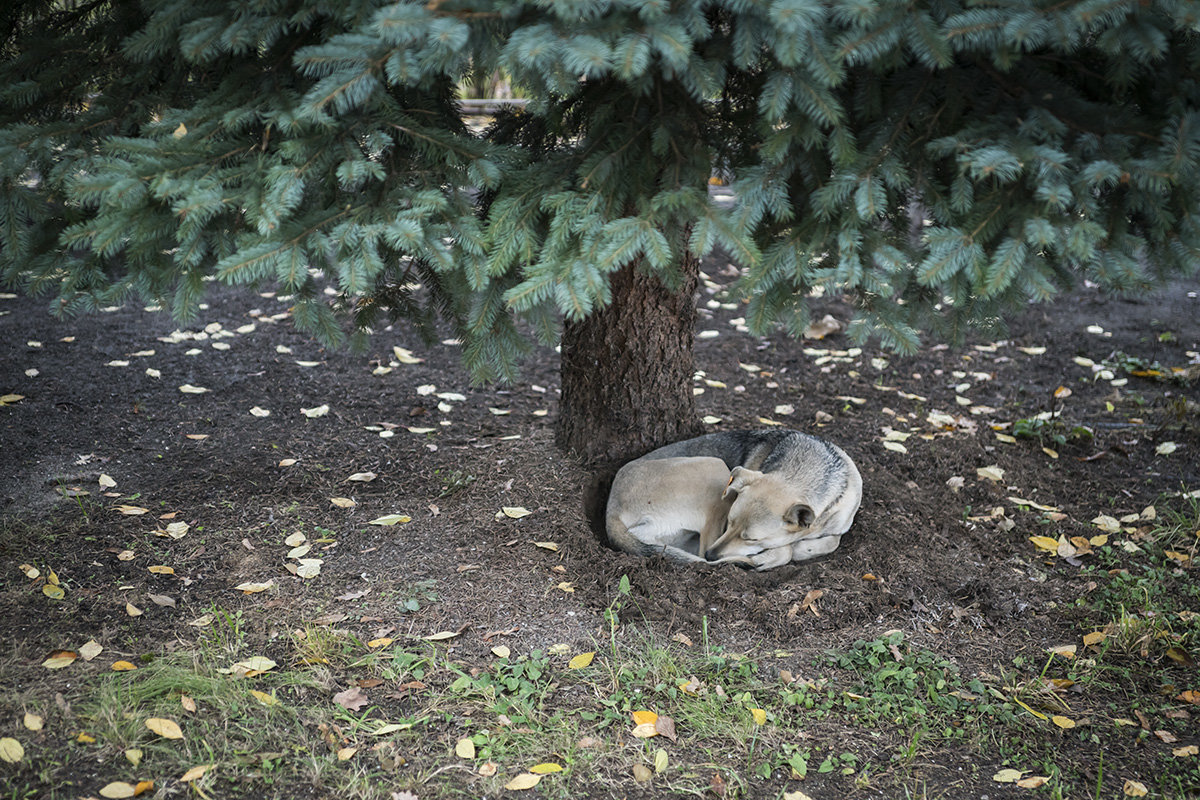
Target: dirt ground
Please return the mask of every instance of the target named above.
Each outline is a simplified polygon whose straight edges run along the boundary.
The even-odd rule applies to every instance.
[[[720,294],[732,271],[708,263],[696,352],[698,405],[717,431],[782,424],[833,440],[853,456],[864,478],[864,502],[851,532],[832,556],[759,574],[728,567],[683,568],[614,552],[595,536],[580,510],[584,473],[553,447],[558,381],[555,352],[537,351],[520,383],[505,387],[471,387],[452,342],[427,346],[404,326],[378,331],[364,354],[327,351],[292,329],[286,297],[216,288],[200,318],[184,325],[134,303],[61,323],[47,315],[44,302],[5,295],[0,301],[0,395],[21,395],[0,408],[0,512],[7,521],[0,547],[0,648],[31,660],[95,637],[115,652],[137,653],[161,643],[195,638],[187,623],[211,607],[285,610],[295,619],[332,621],[365,637],[463,631],[448,646],[461,655],[483,654],[500,640],[512,648],[587,647],[607,629],[602,617],[623,574],[631,581],[631,612],[666,635],[706,636],[734,652],[765,648],[810,654],[896,629],[974,672],[993,670],[1016,651],[1035,650],[1078,636],[1069,606],[1089,591],[1080,570],[1090,557],[1038,557],[1028,536],[1093,536],[1095,516],[1135,514],[1167,493],[1200,488],[1197,372],[1200,366],[1200,281],[1179,282],[1157,293],[1117,300],[1088,287],[1024,314],[1000,338],[976,338],[961,347],[930,346],[912,358],[854,348],[842,332],[817,340],[754,337],[740,329],[740,307]],[[50,554],[29,552],[21,523],[86,513],[86,535],[59,539]],[[65,600],[52,602],[15,567],[38,557],[69,586]],[[320,574],[300,578],[286,536],[306,533]],[[1035,437],[1006,440],[1016,422],[1048,411],[1060,414]],[[848,316],[839,300],[818,300],[817,315]],[[245,582],[274,582],[268,591],[250,596],[234,588]],[[252,616],[269,642],[278,616]],[[412,518],[393,527],[368,523],[389,513]],[[148,594],[171,595],[176,606],[155,606]],[[191,526],[179,539],[165,533],[177,521]],[[393,347],[406,348],[420,363],[402,363]],[[1061,510],[1051,517],[1013,497]],[[814,588],[824,592],[815,604],[800,606]],[[517,507],[533,513],[514,519],[501,510]],[[149,509],[141,515],[122,514],[118,505]],[[169,565],[175,574],[151,574],[152,565]],[[128,617],[127,602],[145,611]]]

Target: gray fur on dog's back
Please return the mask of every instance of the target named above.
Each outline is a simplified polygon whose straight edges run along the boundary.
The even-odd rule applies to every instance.
[[[776,472],[795,477],[801,485],[814,489],[821,487],[824,500],[830,504],[847,492],[861,493],[861,477],[851,458],[839,446],[799,431],[784,429],[746,430],[714,433],[664,446],[645,455],[642,460],[686,456],[709,456],[722,459],[729,469],[739,466],[762,472]],[[812,475],[813,465],[821,465],[822,475]]]
[[[819,438],[794,430],[781,429],[777,430],[748,430],[714,433],[664,446],[645,455],[643,459],[651,459],[684,456],[709,456],[721,458],[731,470],[735,465],[766,472],[779,470],[794,471],[804,464],[827,463],[830,474],[837,472],[835,464],[849,459],[842,449]]]

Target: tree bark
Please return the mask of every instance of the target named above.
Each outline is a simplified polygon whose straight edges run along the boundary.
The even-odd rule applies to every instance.
[[[559,446],[601,472],[665,444],[700,434],[693,393],[695,300],[699,269],[698,259],[685,251],[682,267],[683,285],[675,291],[631,264],[614,274],[611,281],[612,303],[581,321],[565,323],[561,346],[562,401],[556,436]]]

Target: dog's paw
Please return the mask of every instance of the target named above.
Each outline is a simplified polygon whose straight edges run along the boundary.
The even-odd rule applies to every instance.
[[[792,548],[789,546],[785,546],[766,550],[749,558],[750,564],[758,571],[763,571],[781,566],[792,561]]]

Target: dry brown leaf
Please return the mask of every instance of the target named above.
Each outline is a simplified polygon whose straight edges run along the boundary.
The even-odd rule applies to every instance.
[[[358,686],[353,687],[337,693],[333,697],[334,702],[350,711],[357,711],[369,704],[369,700],[365,694],[364,695]]]

